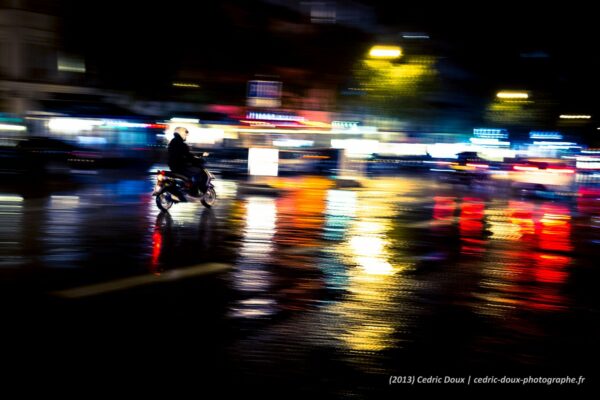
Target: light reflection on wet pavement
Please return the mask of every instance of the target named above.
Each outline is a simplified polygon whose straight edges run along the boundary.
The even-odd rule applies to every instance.
[[[201,361],[210,369],[237,376],[248,387],[294,387],[308,394],[317,391],[332,396],[375,394],[386,390],[388,375],[501,373],[517,375],[529,372],[575,373],[594,378],[586,365],[597,354],[598,312],[595,284],[600,202],[511,198],[489,190],[472,190],[440,184],[427,176],[368,179],[360,189],[338,189],[332,180],[320,177],[273,178],[272,183],[282,190],[277,197],[239,194],[237,180],[217,180],[218,205],[209,211],[198,204],[177,204],[166,214],[159,213],[150,194],[153,182],[148,177],[90,183],[32,198],[5,188],[0,196],[0,268],[4,298],[14,303],[14,321],[22,321],[21,310],[38,310],[27,318],[39,318],[36,327],[48,323],[50,316],[64,322],[75,316],[105,332],[113,322],[155,328],[190,351],[210,355]],[[150,275],[157,277],[171,273],[174,282],[150,284],[72,300],[59,299],[62,290]],[[202,274],[202,264],[223,263],[231,266],[224,271]],[[178,271],[195,267],[200,272],[177,278]],[[112,319],[103,314],[107,309],[114,313]]]

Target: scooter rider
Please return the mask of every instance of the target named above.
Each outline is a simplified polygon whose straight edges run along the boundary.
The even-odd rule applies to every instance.
[[[177,127],[174,131],[174,136],[168,146],[168,165],[172,172],[184,175],[192,180],[192,194],[197,194],[198,190],[205,192],[208,176],[204,168],[205,161],[203,158],[194,156],[190,151],[189,147],[185,142],[189,133],[187,129],[183,127]]]

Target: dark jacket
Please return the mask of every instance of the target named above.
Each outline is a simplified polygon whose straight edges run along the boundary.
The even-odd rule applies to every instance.
[[[193,156],[190,152],[188,145],[186,144],[178,133],[175,133],[173,138],[170,142],[168,146],[168,163],[169,167],[173,172],[180,173],[184,171],[193,161]]]

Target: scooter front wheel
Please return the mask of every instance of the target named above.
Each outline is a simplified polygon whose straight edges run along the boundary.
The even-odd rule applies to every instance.
[[[201,202],[205,207],[210,208],[215,204],[216,200],[216,193],[214,189],[215,188],[210,187],[203,196],[201,200]]]
[[[158,207],[160,210],[165,212],[169,210],[174,203],[170,193],[166,192],[162,192],[156,196],[156,203]]]

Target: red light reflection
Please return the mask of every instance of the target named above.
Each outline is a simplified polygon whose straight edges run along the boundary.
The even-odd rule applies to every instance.
[[[461,205],[461,209],[459,221],[459,229],[462,243],[461,252],[465,254],[479,254],[485,251],[485,241],[482,237],[484,225],[483,221],[484,217],[484,204],[482,199],[476,198],[465,197]]]
[[[154,232],[152,236],[152,256],[150,269],[152,273],[159,274],[159,260],[162,248],[163,237],[161,232],[157,228]]]

